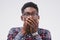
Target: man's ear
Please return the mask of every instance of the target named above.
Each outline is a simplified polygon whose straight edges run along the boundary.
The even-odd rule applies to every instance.
[[[38,19],[40,19],[40,16],[38,16]]]
[[[23,16],[21,16],[21,20],[23,21]]]

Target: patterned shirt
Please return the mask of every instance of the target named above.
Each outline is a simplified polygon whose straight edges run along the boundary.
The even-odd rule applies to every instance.
[[[22,28],[18,27],[10,29],[7,40],[51,40],[51,36],[49,31],[45,29],[38,28],[38,32],[37,30],[38,35],[37,35],[33,37],[34,36],[31,37],[30,35],[26,35],[26,36],[21,34],[20,32]]]

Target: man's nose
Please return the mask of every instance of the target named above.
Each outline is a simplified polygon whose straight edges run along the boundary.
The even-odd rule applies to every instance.
[[[34,16],[30,15],[29,18],[32,18]]]

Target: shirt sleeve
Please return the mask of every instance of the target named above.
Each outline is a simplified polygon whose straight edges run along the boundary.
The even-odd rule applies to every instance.
[[[36,32],[32,34],[36,40],[42,40],[39,34],[37,33],[39,32]]]
[[[7,37],[7,40],[22,40],[22,36],[23,36],[21,32],[17,33],[17,34],[18,35],[14,36],[16,34],[15,31],[16,28],[11,28]]]
[[[41,35],[42,40],[51,40],[51,35],[49,31],[47,30],[43,31],[43,33]]]
[[[51,40],[51,33],[47,30],[45,34],[46,37],[42,39],[45,40]]]
[[[23,35],[21,34],[23,33],[19,32],[14,39],[15,40],[22,40]]]
[[[39,30],[38,34],[39,35],[35,36],[36,40],[51,40],[51,36],[50,31],[43,29],[44,30]]]
[[[35,36],[35,39],[38,40],[42,40],[39,34]]]
[[[8,40],[13,40],[13,29],[14,28],[10,29],[7,39]]]

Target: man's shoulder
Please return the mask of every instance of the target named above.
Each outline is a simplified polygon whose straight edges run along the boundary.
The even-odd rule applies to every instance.
[[[41,37],[42,38],[47,38],[47,39],[51,40],[51,36],[50,31],[46,29],[38,28],[38,33]]]
[[[12,30],[21,29],[21,27],[14,27],[9,30]]]
[[[12,34],[16,32],[19,32],[21,29],[21,27],[14,27],[10,29],[9,33]]]
[[[46,29],[40,28],[38,28],[38,33],[41,34],[45,34],[50,33],[50,31]]]

